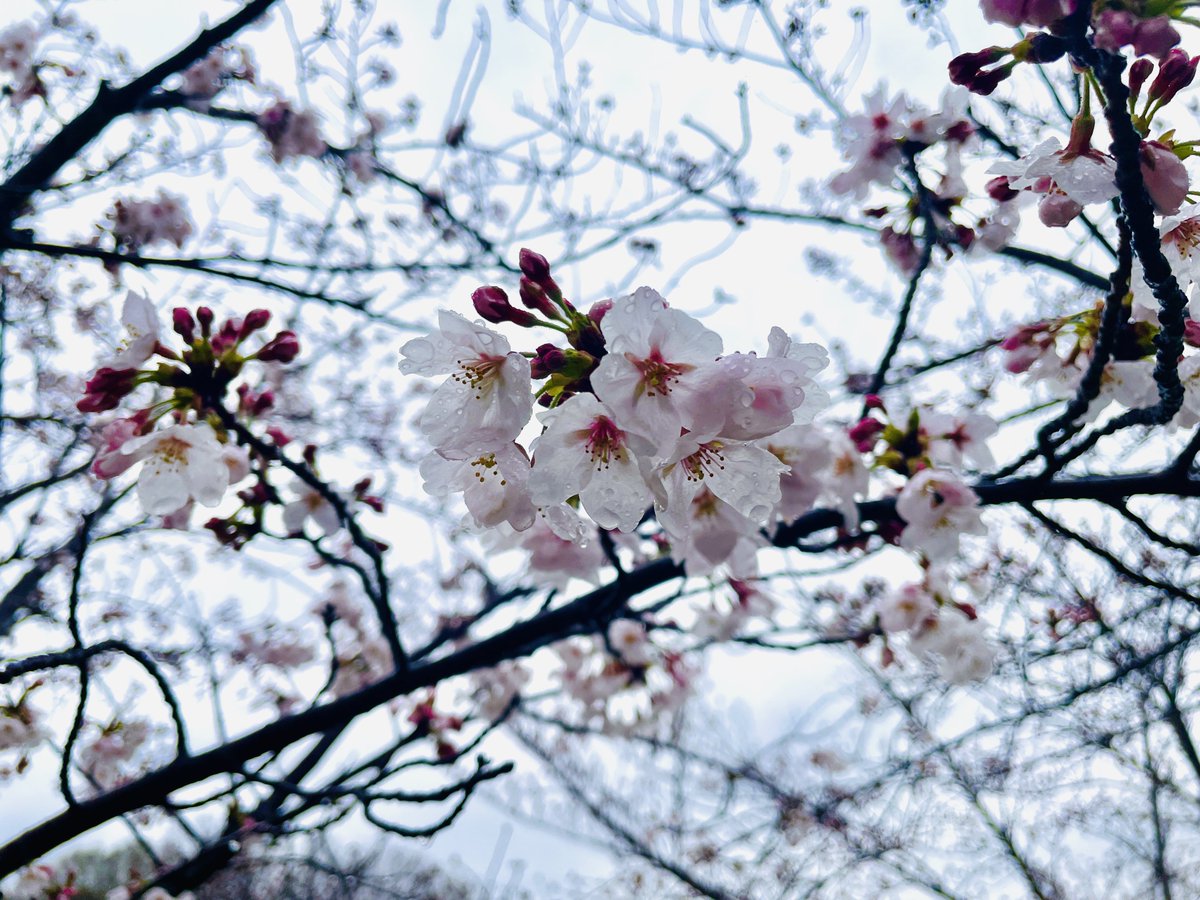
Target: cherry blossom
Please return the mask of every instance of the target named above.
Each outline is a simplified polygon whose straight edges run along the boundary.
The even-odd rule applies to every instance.
[[[611,410],[637,453],[660,453],[675,443],[682,427],[690,428],[707,403],[703,390],[703,367],[712,365],[723,349],[721,338],[686,313],[668,307],[661,295],[644,286],[632,294],[615,300],[601,323],[608,350],[590,379],[597,397]]]
[[[444,310],[439,313],[439,329],[426,337],[409,340],[402,348],[401,372],[429,377],[445,374],[452,375],[436,389],[418,423],[436,449],[444,449],[473,444],[510,441],[516,437],[528,421],[532,412],[532,386],[529,361],[519,353],[510,352],[508,340],[480,323],[473,323],[457,313]]]
[[[0,706],[0,752],[11,749],[26,750],[33,749],[51,735],[41,713],[28,703],[24,702],[14,706]]]
[[[1116,196],[1115,165],[1111,157],[1091,148],[1087,138],[1073,133],[1071,145],[1064,149],[1056,138],[1048,138],[1036,146],[1029,154],[1015,161],[995,163],[988,171],[997,174],[1007,176],[1012,190],[1027,189],[1054,197],[1063,197],[1081,207],[1094,203],[1106,202]],[[1079,127],[1079,133],[1085,135],[1091,134],[1086,127]]]
[[[15,109],[31,98],[45,93],[38,76],[34,56],[41,35],[37,27],[31,23],[23,22],[12,25],[0,32],[0,73],[8,73],[11,84],[4,92]]]
[[[519,661],[505,661],[498,666],[473,673],[472,681],[475,686],[473,697],[476,701],[479,714],[486,719],[493,721],[499,720],[510,707],[531,679],[532,675],[528,667]]]
[[[437,497],[461,492],[468,510],[479,527],[493,527],[504,521],[519,531],[529,528],[535,520],[536,512],[529,493],[530,463],[523,449],[513,442],[441,450],[426,457],[419,465],[425,491]]]
[[[151,357],[159,340],[160,330],[157,311],[153,303],[144,295],[130,290],[126,296],[122,312],[121,320],[127,336],[120,342],[115,353],[104,365],[115,370],[136,369]]]
[[[984,626],[980,619],[972,619],[957,609],[943,608],[935,618],[926,620],[924,628],[912,635],[909,644],[911,650],[922,657],[936,657],[939,661],[939,675],[951,684],[959,685],[981,680],[992,672],[996,652],[987,642],[983,634]]]
[[[785,522],[790,522],[809,510],[820,500],[829,503],[841,512],[847,529],[858,525],[857,498],[866,495],[869,484],[869,473],[863,462],[861,453],[843,430],[796,424],[766,439],[761,443],[789,469],[780,478],[781,495],[775,514]]]
[[[160,190],[156,199],[148,200],[117,200],[109,214],[112,232],[119,248],[135,253],[148,246],[158,243],[169,243],[181,248],[194,229],[183,197]]]
[[[636,528],[652,500],[651,492],[642,477],[637,458],[629,448],[626,434],[616,424],[608,409],[592,395],[581,394],[538,416],[546,429],[533,445],[534,465],[530,482],[530,497],[537,506],[551,506],[578,494],[583,508],[600,527],[628,532]]]
[[[763,359],[754,354],[733,353],[722,357],[713,365],[704,368],[700,377],[701,391],[706,403],[690,418],[692,430],[736,440],[748,441],[769,436],[797,422],[811,422],[813,416],[828,406],[828,394],[813,380],[813,376],[828,365],[828,353],[817,344],[794,342],[781,328],[773,327],[769,335],[767,356]]]
[[[278,100],[275,104],[258,116],[257,121],[260,130],[269,143],[272,159],[278,164],[292,158],[304,156],[318,158],[324,155],[328,148],[321,136],[316,115],[310,111],[295,111],[287,100]]]
[[[126,441],[120,451],[135,462],[143,463],[138,482],[138,496],[147,514],[164,515],[180,510],[191,498],[208,507],[216,506],[222,499],[228,486],[230,471],[224,459],[224,449],[210,425],[202,423],[194,425],[178,424]]]
[[[311,518],[326,536],[335,534],[341,527],[341,519],[336,509],[319,490],[303,482],[296,482],[293,488],[297,496],[283,506],[283,522],[285,530],[288,534],[302,534],[304,530],[304,523]]]
[[[896,500],[896,511],[906,524],[900,539],[901,546],[908,550],[919,551],[932,561],[946,560],[957,554],[961,534],[986,534],[978,507],[979,500],[975,492],[952,471],[940,468],[927,468],[914,475],[905,485]]]
[[[908,583],[896,590],[887,593],[878,601],[876,609],[881,629],[888,634],[909,631],[918,627],[936,613],[937,605],[926,584],[922,583]]]
[[[964,461],[970,462],[978,469],[985,470],[995,466],[995,458],[985,442],[999,430],[996,422],[988,416],[976,413],[945,413],[922,409],[920,413],[920,425],[929,440],[928,451],[930,458],[935,464],[953,467],[961,466]]]
[[[687,510],[687,518],[681,521],[672,517],[670,531],[672,560],[682,565],[689,576],[698,576],[710,573],[718,566],[725,565],[733,577],[752,578],[758,575],[757,552],[769,543],[760,531],[758,523],[739,512],[704,486],[695,494]]]
[[[1040,27],[1048,26],[1070,14],[1078,0],[980,0],[980,7],[985,19],[990,22],[1006,24],[1014,27],[1028,25]]]
[[[619,655],[621,661],[630,666],[645,666],[651,662],[653,645],[649,641],[645,626],[637,621],[622,618],[614,620],[608,628],[608,640],[612,647]]]
[[[81,745],[77,761],[80,768],[100,791],[107,790],[118,785],[133,772],[132,766],[140,751],[152,734],[152,727],[148,721],[141,719],[115,720],[100,730],[99,734]]]
[[[718,440],[703,440],[694,435],[685,435],[677,439],[675,447],[653,471],[661,483],[656,490],[656,509],[660,522],[667,531],[676,535],[686,535],[694,499],[704,487],[749,520],[760,525],[765,524],[781,498],[780,476],[789,469],[768,450],[755,444]]]

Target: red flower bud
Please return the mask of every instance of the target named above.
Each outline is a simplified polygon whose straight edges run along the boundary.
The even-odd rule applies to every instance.
[[[184,307],[175,307],[172,314],[173,320],[173,328],[183,339],[186,343],[191,344],[194,340],[195,321],[190,311]]]
[[[539,321],[530,313],[516,308],[511,305],[505,292],[500,287],[492,285],[478,288],[472,295],[472,302],[477,313],[485,320],[496,324],[508,322],[527,328]]]
[[[196,317],[199,322],[203,337],[209,337],[211,325],[214,319],[214,313],[210,308],[202,306],[197,309],[196,313]]]
[[[1200,57],[1191,58],[1182,50],[1177,48],[1171,50],[1159,65],[1159,71],[1149,89],[1149,98],[1165,105],[1181,90],[1191,84],[1195,76]]]
[[[541,285],[527,277],[523,276],[519,284],[519,295],[522,302],[526,307],[539,311],[549,318],[562,318],[554,304],[549,298]]]
[[[860,452],[869,452],[874,446],[879,433],[883,431],[885,427],[884,423],[872,417],[865,417],[848,430],[848,434],[852,441]]]
[[[550,267],[546,258],[540,254],[523,247],[519,252],[519,266],[523,275],[533,281],[540,284],[550,278]]]
[[[258,351],[255,355],[260,361],[275,361],[285,363],[291,363],[300,352],[300,345],[296,334],[288,329],[280,332]]]
[[[1129,72],[1129,86],[1131,98],[1136,101],[1146,80],[1148,79],[1154,67],[1150,60],[1142,58],[1135,61],[1131,66]]]
[[[559,348],[552,344],[546,343],[536,348],[536,355],[531,361],[531,374],[533,378],[538,379],[546,377],[555,372],[559,371],[566,365],[567,359],[565,353]]]
[[[269,321],[271,316],[270,311],[263,309],[252,309],[246,316],[242,323],[240,331],[240,339],[243,339],[256,331],[265,327]]]

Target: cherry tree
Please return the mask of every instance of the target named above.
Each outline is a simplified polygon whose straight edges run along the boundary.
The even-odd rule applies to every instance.
[[[315,11],[283,0],[248,0],[139,67],[66,4],[44,4],[0,34],[6,150],[0,206],[0,571],[0,785],[43,798],[36,817],[1,835],[0,865],[17,897],[71,897],[71,856],[95,828],[123,829],[149,859],[108,896],[180,896],[226,868],[351,821],[410,840],[446,832],[483,790],[623,857],[625,893],[724,897],[874,894],[1082,896],[1193,893],[1199,759],[1191,729],[1200,354],[1194,302],[1200,209],[1190,203],[1192,20],[1185,2],[982,1],[952,12],[936,2],[907,2],[912,42],[927,42],[945,76],[928,97],[852,85],[846,72],[866,65],[870,14],[801,3],[634,4],[514,3],[474,12],[442,123],[428,124],[414,40],[369,2]],[[757,84],[800,87],[807,107],[786,109],[803,152],[755,144],[763,107],[747,88],[731,93],[736,141],[695,113],[658,139],[630,132],[572,53],[584,32],[692,57]],[[486,74],[494,19],[543,43],[553,71],[551,99],[497,117]],[[790,249],[808,240],[806,288],[721,267],[746,245]],[[704,277],[741,280],[768,297],[700,304],[677,287]],[[727,704],[739,692],[787,709],[773,735],[760,733]],[[442,3],[426,25],[445,41],[455,11]],[[669,277],[660,262],[708,241]],[[846,33],[850,48],[834,68],[822,62]]]

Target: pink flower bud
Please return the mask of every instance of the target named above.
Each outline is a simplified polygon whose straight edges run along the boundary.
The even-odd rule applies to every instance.
[[[271,314],[268,310],[262,309],[252,309],[246,316],[242,323],[240,331],[240,339],[244,339],[252,333],[265,327],[270,320]]]
[[[260,361],[275,361],[283,363],[291,363],[300,352],[300,345],[296,334],[288,329],[280,332],[258,351],[255,355]]]
[[[1028,25],[1039,27],[1049,26],[1070,14],[1075,8],[1078,0],[980,0],[980,7],[986,21],[1014,26]]]
[[[1012,189],[1008,177],[1001,175],[993,178],[987,182],[985,189],[988,196],[992,199],[998,202],[1003,202],[1010,201],[1019,196],[1019,192]]]
[[[530,313],[516,308],[511,305],[506,293],[500,287],[492,285],[478,288],[472,293],[472,302],[477,313],[485,320],[496,324],[509,322],[525,328],[537,323],[537,318]]]
[[[278,426],[271,426],[266,429],[266,433],[271,439],[275,446],[282,448],[291,442],[291,438],[283,429]]]
[[[1191,84],[1195,76],[1200,57],[1191,58],[1182,50],[1177,48],[1169,51],[1159,65],[1159,72],[1151,84],[1148,94],[1151,99],[1158,101],[1160,105],[1170,102],[1179,91]]]
[[[957,85],[970,85],[979,75],[982,69],[999,61],[1009,54],[1009,50],[994,46],[978,51],[963,53],[953,58],[948,65],[948,71],[951,82]]]
[[[545,343],[537,348],[535,357],[531,361],[531,376],[536,379],[547,377],[555,372],[560,371],[565,367],[567,360],[565,353],[553,344]]]
[[[519,282],[519,295],[522,302],[526,307],[539,311],[549,318],[560,318],[559,313],[541,285],[524,275]]]
[[[1148,59],[1138,59],[1131,66],[1129,72],[1129,86],[1132,99],[1136,101],[1140,95],[1142,87],[1153,70],[1154,66]]]
[[[600,325],[604,317],[613,306],[613,300],[610,298],[595,302],[588,311],[587,315],[595,324]]]
[[[848,430],[848,435],[860,452],[869,452],[874,446],[878,436],[885,428],[884,423],[872,417],[865,417]]]
[[[1094,42],[1097,47],[1111,52],[1115,52],[1134,41],[1139,21],[1132,13],[1124,10],[1104,10],[1094,18]]]
[[[121,398],[133,391],[137,370],[131,368],[117,369],[102,366],[85,385],[85,395],[76,405],[80,412],[99,412],[116,408]]]
[[[519,252],[519,266],[523,275],[536,283],[541,284],[550,278],[550,268],[547,260],[544,256],[526,248],[522,248]]]
[[[234,347],[239,343],[241,326],[237,321],[232,319],[224,321],[217,334],[212,337],[210,341],[215,354],[220,354]]]
[[[211,325],[214,319],[214,313],[210,308],[202,306],[196,310],[196,317],[200,325],[203,337],[209,337]]]
[[[195,321],[190,311],[183,307],[176,307],[173,311],[173,328],[183,339],[186,343],[191,344],[194,340]]]

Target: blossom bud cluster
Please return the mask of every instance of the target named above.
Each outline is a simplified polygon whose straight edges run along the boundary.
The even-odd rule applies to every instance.
[[[250,475],[251,463],[248,448],[231,443],[215,413],[228,388],[248,362],[291,362],[300,351],[295,333],[284,329],[270,338],[256,351],[244,354],[242,344],[269,324],[270,314],[265,310],[251,310],[244,319],[228,319],[217,325],[212,310],[201,306],[193,312],[181,306],[173,311],[172,328],[186,346],[178,352],[164,345],[156,308],[145,296],[129,291],[121,314],[126,336],[113,355],[100,366],[86,385],[84,397],[76,404],[81,412],[93,413],[114,410],[141,385],[154,385],[168,390],[168,396],[105,425],[92,471],[97,478],[111,479],[142,463],[137,492],[147,514],[186,517],[193,501],[208,506],[218,505],[228,488]],[[274,399],[268,393],[256,396],[250,406],[260,413],[270,409]],[[172,416],[172,424],[156,429],[159,420]],[[152,367],[147,365],[156,355],[161,360]],[[244,404],[250,394],[238,391]]]

